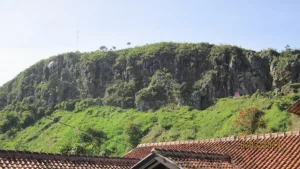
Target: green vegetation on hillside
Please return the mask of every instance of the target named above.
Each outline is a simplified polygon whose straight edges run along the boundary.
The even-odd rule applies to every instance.
[[[236,120],[239,111],[248,107],[255,106],[263,113],[262,119],[265,123],[265,127],[259,127],[252,133],[263,133],[283,131],[299,129],[299,116],[288,114],[285,110],[295,99],[299,98],[299,94],[293,94],[276,98],[270,93],[265,94],[257,93],[250,97],[228,98],[219,99],[214,106],[202,111],[191,108],[193,107],[169,105],[161,108],[154,112],[142,112],[132,109],[125,110],[117,107],[101,106],[90,105],[78,110],[68,111],[62,109],[69,109],[69,106],[62,106],[68,104],[61,104],[61,109],[55,110],[49,117],[58,119],[56,122],[48,118],[42,118],[33,125],[12,133],[8,133],[0,134],[0,149],[10,149],[51,152],[59,152],[76,148],[76,152],[80,152],[101,155],[109,155],[118,156],[122,155],[129,150],[136,141],[141,139],[141,143],[152,142],[201,139],[219,137],[224,137],[232,135],[238,135],[244,131],[241,127],[235,126],[234,121]],[[87,138],[91,138],[84,135],[92,132],[101,134],[98,140],[103,140],[97,144],[91,139],[87,141],[82,140],[83,135]],[[140,137],[132,136],[130,134],[141,131]],[[85,106],[84,102],[76,103]],[[85,151],[77,149],[82,148],[86,147]],[[124,128],[127,128],[126,132],[124,132]],[[63,125],[66,124],[71,126]]]

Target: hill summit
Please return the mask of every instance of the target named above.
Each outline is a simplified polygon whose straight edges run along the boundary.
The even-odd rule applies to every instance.
[[[2,109],[7,105],[19,102],[27,102],[37,107],[50,108],[63,101],[72,99],[93,98],[99,98],[106,105],[119,106],[123,108],[136,108],[143,111],[150,109],[157,109],[169,103],[192,106],[198,109],[205,109],[217,98],[231,97],[237,92],[241,95],[251,95],[258,90],[262,92],[275,91],[283,92],[287,84],[300,82],[300,50],[287,50],[279,53],[271,49],[258,52],[228,45],[215,45],[207,43],[190,44],[186,43],[159,43],[149,45],[116,51],[83,53],[66,53],[43,60],[21,73],[17,77],[0,88],[0,108]]]

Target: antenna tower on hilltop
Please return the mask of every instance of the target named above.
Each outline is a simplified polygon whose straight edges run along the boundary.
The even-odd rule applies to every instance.
[[[76,53],[78,51],[79,37],[79,30],[77,30],[76,39]]]

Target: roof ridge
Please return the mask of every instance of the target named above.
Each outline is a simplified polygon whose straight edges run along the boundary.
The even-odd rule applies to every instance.
[[[159,152],[174,153],[183,153],[198,154],[212,155],[223,156],[227,156],[227,154],[215,153],[202,152],[190,151],[184,150],[168,149],[158,148],[154,148],[150,151],[153,152],[157,152],[161,153]]]
[[[1,150],[0,148],[0,157],[16,157],[20,158],[24,157],[25,158],[44,159],[48,160],[50,159],[61,160],[77,161],[79,160],[84,161],[88,161],[101,162],[99,161],[108,162],[122,161],[133,162],[139,160],[139,159],[132,158],[116,157],[101,156],[87,155],[73,155],[57,153],[36,152],[27,151],[9,150]]]
[[[170,145],[187,144],[211,142],[221,142],[228,141],[247,140],[252,140],[268,138],[275,138],[287,136],[295,136],[300,135],[300,130],[294,130],[296,131],[279,132],[273,133],[257,134],[242,136],[231,136],[227,137],[215,138],[199,140],[192,140],[178,141],[166,142],[148,143],[140,144],[136,147],[140,147],[159,146]]]
[[[183,158],[183,157],[200,159],[205,160],[218,160],[225,161],[230,163],[231,162],[231,158],[230,156],[226,154],[212,153],[203,152],[187,151],[178,150],[166,149],[153,148],[151,152],[157,154],[159,154],[168,158],[169,157],[178,157]]]

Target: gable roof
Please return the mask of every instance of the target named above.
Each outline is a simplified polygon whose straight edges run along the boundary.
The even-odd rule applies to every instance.
[[[286,110],[288,110],[288,112],[300,115],[300,99],[298,100]]]
[[[164,149],[152,149],[151,154],[147,156],[138,163],[131,168],[134,169],[143,169],[154,168],[157,166],[162,165],[167,167],[171,169],[179,169],[184,168],[182,169],[193,168],[223,168],[230,169],[234,168],[232,164],[231,163],[231,159],[229,155],[218,154],[208,153],[203,153],[187,151],[170,150]]]
[[[291,168],[299,168],[300,164],[300,131],[290,131],[292,132],[273,133],[257,135],[239,136],[235,136],[223,138],[211,139],[206,140],[186,141],[165,142],[159,143],[141,144],[136,148],[123,156],[129,158],[145,158],[149,154],[153,148],[163,149],[167,149],[185,151],[191,151],[209,153],[213,153],[228,154],[231,158],[233,164],[242,168]]]
[[[78,155],[68,155],[56,154],[40,153],[36,153],[24,151],[8,151],[0,150],[0,168],[22,168],[26,169],[26,168],[30,169],[35,168],[107,168],[112,169],[116,168],[121,169],[129,169],[140,160],[138,159],[117,158],[103,157],[92,156]]]

